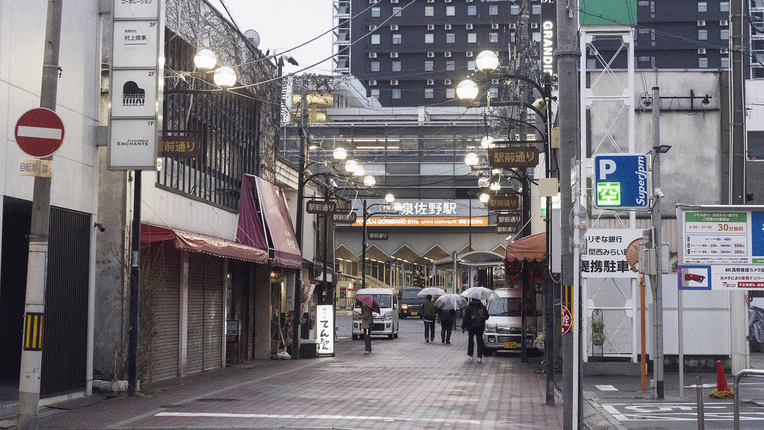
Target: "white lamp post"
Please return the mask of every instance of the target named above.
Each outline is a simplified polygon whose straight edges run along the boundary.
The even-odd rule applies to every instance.
[[[481,140],[481,144],[482,148],[487,149],[493,148],[495,145],[495,139],[491,136],[486,136]]]
[[[468,79],[460,82],[457,87],[456,92],[459,99],[469,101],[474,100],[477,96],[479,90],[477,84],[473,81]]]
[[[365,186],[370,187],[374,186],[376,183],[376,181],[374,177],[370,175],[369,175],[364,178],[364,184]]]
[[[194,58],[194,63],[197,69],[204,71],[208,71],[214,68],[216,64],[216,55],[212,51],[207,49],[203,49],[198,52]]]
[[[494,51],[486,50],[479,53],[475,60],[476,68],[484,72],[491,72],[497,68],[499,64],[499,60],[497,55]]]
[[[338,160],[342,160],[346,159],[347,155],[347,150],[342,147],[338,147],[334,149],[333,155],[334,159]]]
[[[482,202],[480,203],[486,204],[489,200],[490,195],[486,193],[482,193],[479,198],[479,200]]]
[[[479,158],[476,153],[468,153],[465,157],[465,162],[468,166],[472,167],[477,165],[479,162]]]
[[[345,170],[349,173],[353,174],[357,169],[359,166],[357,162],[357,161],[351,159],[346,162],[345,166]]]
[[[216,85],[224,89],[232,87],[236,82],[237,78],[235,73],[233,69],[229,67],[221,67],[216,70],[213,78]]]

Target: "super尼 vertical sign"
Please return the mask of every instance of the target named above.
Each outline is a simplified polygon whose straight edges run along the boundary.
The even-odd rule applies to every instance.
[[[647,157],[643,154],[600,154],[594,156],[594,177],[595,207],[602,209],[643,209],[649,207],[650,197],[648,190],[648,180]]]

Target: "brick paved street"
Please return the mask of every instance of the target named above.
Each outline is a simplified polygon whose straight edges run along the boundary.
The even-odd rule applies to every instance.
[[[482,363],[468,362],[466,354],[467,335],[455,330],[451,345],[440,344],[438,325],[436,343],[424,343],[421,320],[401,320],[401,333],[399,339],[374,338],[372,355],[363,355],[363,342],[343,338],[335,344],[336,356],[314,359],[257,361],[146,387],[145,395],[128,398],[115,398],[75,409],[59,411],[44,407],[41,428],[305,428],[389,429],[436,428],[461,429],[549,429],[562,427],[562,405],[545,406],[544,376],[535,372],[540,366],[540,358],[532,358],[530,364],[523,364],[517,355],[496,355],[484,358]],[[349,318],[338,317],[338,324],[349,323]]]

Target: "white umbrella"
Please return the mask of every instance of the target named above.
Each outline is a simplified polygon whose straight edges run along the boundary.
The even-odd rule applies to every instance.
[[[435,301],[434,305],[440,309],[449,310],[458,310],[463,308],[468,305],[468,301],[463,297],[457,294],[446,294],[441,296]]]
[[[484,287],[471,287],[461,293],[462,297],[472,299],[487,300],[498,296],[495,291]]]
[[[426,287],[428,288],[424,288],[416,295],[419,297],[426,297],[427,295],[436,296],[441,296],[447,293],[443,289],[436,287]]]

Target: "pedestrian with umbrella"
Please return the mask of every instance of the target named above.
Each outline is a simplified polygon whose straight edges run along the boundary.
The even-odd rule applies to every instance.
[[[485,348],[483,340],[483,334],[485,327],[485,323],[488,318],[488,314],[486,308],[480,300],[474,297],[466,308],[465,314],[461,325],[462,331],[468,330],[469,334],[467,355],[469,362],[473,360],[474,341],[473,337],[477,338],[477,363],[482,362],[482,358]],[[465,293],[470,290],[468,289]]]
[[[437,317],[437,310],[432,299],[432,295],[426,295],[425,300],[423,307],[424,333],[426,342],[434,341],[434,333],[435,321]]]
[[[442,343],[449,344],[452,331],[456,321],[456,311],[465,307],[466,307],[468,302],[464,298],[457,294],[444,294],[437,299],[434,304],[437,309],[441,325],[441,335]]]
[[[380,313],[380,308],[377,302],[371,296],[361,295],[357,295],[356,297],[361,303],[361,316],[362,322],[361,327],[364,337],[365,349],[364,354],[372,354],[371,339],[371,335],[373,324],[373,311]]]

